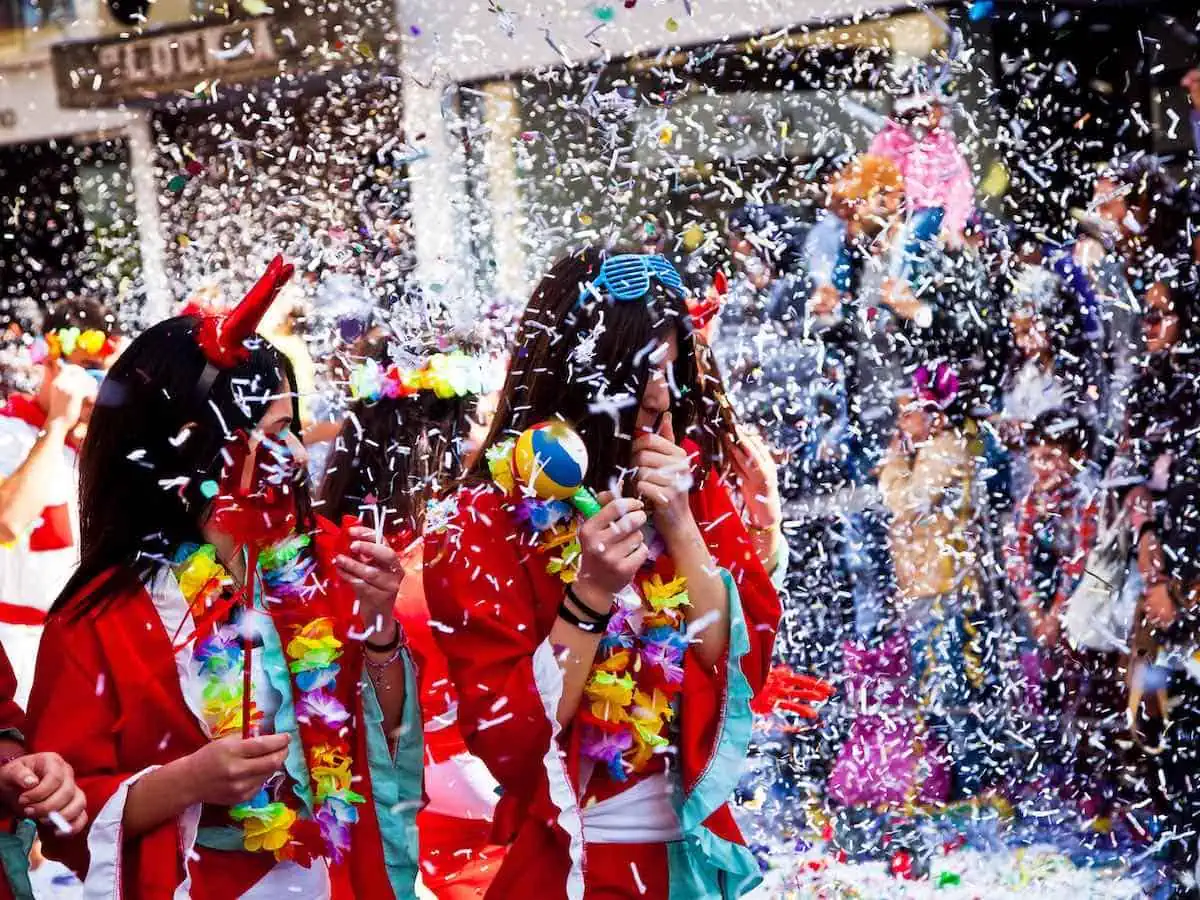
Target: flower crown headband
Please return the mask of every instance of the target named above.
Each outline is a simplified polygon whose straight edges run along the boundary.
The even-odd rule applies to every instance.
[[[394,364],[385,368],[377,360],[369,359],[355,368],[350,377],[350,391],[352,399],[374,402],[382,398],[393,399],[412,396],[422,391],[430,391],[440,399],[479,395],[487,392],[487,379],[484,363],[460,350],[449,353],[437,353],[430,357],[418,368],[405,370]]]
[[[99,329],[90,329],[82,330],[77,327],[70,327],[51,330],[35,341],[32,351],[34,362],[42,362],[48,359],[56,360],[61,358],[68,357],[78,349],[93,355],[107,358],[117,350],[117,340]]]

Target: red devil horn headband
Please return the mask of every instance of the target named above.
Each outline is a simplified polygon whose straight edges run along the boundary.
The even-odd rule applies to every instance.
[[[202,319],[197,342],[211,364],[224,370],[247,360],[250,354],[244,342],[253,335],[265,314],[282,288],[289,280],[294,272],[294,266],[284,262],[282,256],[275,256],[264,274],[234,309],[224,315],[210,315]]]

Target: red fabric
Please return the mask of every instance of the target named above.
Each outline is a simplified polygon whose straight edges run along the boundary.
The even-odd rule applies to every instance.
[[[0,623],[15,625],[36,626],[44,624],[46,616],[44,612],[32,607],[0,601]]]
[[[427,810],[418,813],[417,821],[420,838],[420,862],[423,885],[439,900],[476,900],[483,897],[499,869],[507,848],[491,843],[491,823],[483,820],[471,820],[441,815]]]
[[[28,711],[30,746],[36,750],[56,750],[73,766],[77,781],[86,794],[91,822],[125,779],[149,766],[167,764],[199,749],[208,740],[184,701],[179,684],[172,647],[148,593],[141,588],[111,599],[100,612],[72,619],[70,609],[48,617]],[[123,841],[122,900],[170,900],[183,875],[179,832],[173,820],[141,838]],[[348,862],[334,871],[335,899],[392,897],[368,778],[361,778],[354,786],[365,797]],[[201,865],[193,865],[193,898],[226,898],[239,896],[274,865],[270,854],[201,852]],[[88,868],[87,832],[66,838],[49,827],[41,832],[45,855],[64,863],[82,877]],[[366,764],[366,729],[355,729],[353,753]],[[75,601],[91,596],[99,587],[99,578],[80,591]],[[353,713],[362,716],[360,695]],[[318,535],[318,547],[328,538]]]
[[[567,835],[555,823],[560,812],[550,799],[544,759],[550,744],[550,725],[535,684],[532,655],[552,629],[563,594],[562,581],[545,571],[547,557],[533,547],[529,531],[512,517],[498,491],[486,486],[459,494],[459,516],[445,532],[426,536],[425,593],[433,619],[443,625],[434,632],[459,693],[459,723],[470,750],[484,760],[505,791],[496,815],[496,840],[516,839],[490,895],[506,899],[535,884],[520,879],[537,877],[538,896],[564,897],[567,868]],[[729,570],[738,586],[752,646],[742,670],[756,693],[765,681],[781,609],[777,595],[726,492],[716,477],[708,477],[692,496],[692,509],[717,564]],[[724,665],[708,671],[690,655],[686,657],[679,746],[685,789],[690,790],[709,764],[722,718]],[[559,739],[570,780],[578,790],[580,761],[576,736],[570,728]],[[726,805],[704,824],[729,841],[741,838]],[[554,893],[545,893],[545,885],[559,884]]]
[[[66,503],[45,507],[42,512],[40,524],[29,536],[29,549],[34,552],[40,552],[66,549],[74,546],[74,538],[71,524],[69,507]]]
[[[458,698],[450,678],[446,658],[436,644],[430,622],[430,613],[425,599],[421,568],[423,549],[421,542],[414,542],[402,534],[393,545],[400,557],[402,568],[406,574],[394,607],[396,618],[404,630],[411,650],[417,661],[422,719],[427,724],[433,719],[447,715],[457,707]],[[428,762],[440,763],[466,751],[467,746],[456,723],[447,727],[425,732],[425,754]]]
[[[587,847],[588,863],[584,900],[643,900],[647,898],[666,898],[670,895],[668,855],[665,844],[594,844]]]
[[[12,729],[24,734],[26,726],[25,714],[13,698],[17,688],[16,679],[10,663],[1,645],[0,648],[0,729]],[[12,900],[13,895],[7,880],[0,874],[0,900]],[[8,832],[16,825],[10,818],[0,819],[0,827]]]
[[[1071,554],[1060,562],[1057,581],[1049,608],[1059,609],[1064,606],[1084,572],[1087,557],[1097,539],[1100,509],[1098,494],[1085,494],[1072,483],[1065,488],[1049,491],[1031,488],[1017,505],[1006,551],[1008,580],[1015,588],[1020,604],[1025,608],[1036,603],[1033,567],[1033,558],[1037,533],[1050,521],[1069,528],[1071,539]]]
[[[24,712],[14,699],[17,688],[16,678],[9,660],[1,644],[0,647],[0,729],[12,729],[26,735],[26,718]]]
[[[25,422],[40,432],[45,426],[48,416],[47,412],[39,406],[33,396],[24,394],[13,394],[8,399],[4,407],[0,409],[0,415],[11,418],[15,418]],[[68,446],[72,449],[78,451],[80,444],[72,432],[67,439]]]

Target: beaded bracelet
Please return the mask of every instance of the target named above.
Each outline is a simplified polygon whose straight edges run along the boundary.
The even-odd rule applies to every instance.
[[[558,616],[565,621],[586,633],[591,634],[596,634],[601,632],[604,628],[599,621],[588,621],[580,617],[573,612],[567,604],[565,598],[558,610]]]

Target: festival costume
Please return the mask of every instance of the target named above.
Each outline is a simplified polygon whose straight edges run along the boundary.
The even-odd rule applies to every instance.
[[[450,678],[447,661],[434,638],[422,578],[423,541],[411,541],[407,532],[391,543],[401,556],[404,579],[395,607],[396,618],[403,628],[417,662],[424,735],[425,790],[428,801],[417,817],[422,885],[439,900],[469,900],[483,896],[502,863],[506,849],[492,842],[492,822],[499,795],[496,782],[481,759],[471,754],[458,725],[458,697]]]
[[[84,878],[87,897],[266,898],[294,894],[311,898],[413,897],[416,877],[415,814],[421,802],[421,728],[415,690],[407,690],[394,750],[383,730],[384,713],[362,658],[354,593],[337,572],[334,559],[350,552],[348,532],[318,518],[313,533],[298,532],[299,461],[288,450],[292,436],[232,432],[222,448],[220,478],[199,487],[210,500],[206,521],[241,551],[247,583],[238,588],[210,545],[178,547],[139,583],[117,568],[98,574],[58,607],[48,623],[29,709],[32,746],[55,749],[71,764],[89,803],[90,826],[83,835],[65,836],[45,830],[46,855],[61,859]],[[285,732],[291,736],[284,764],[251,799],[231,807],[196,804],[138,838],[127,838],[122,830],[129,789],[148,772],[199,750],[211,739]],[[208,361],[196,388],[206,392],[220,372],[246,359],[245,341],[292,270],[278,259],[229,317],[201,319],[196,338]],[[399,646],[391,662],[403,664],[408,684],[416,683],[411,660]]]
[[[505,791],[497,811],[497,837],[515,839],[488,896],[496,899],[526,896],[596,900],[619,897],[738,898],[760,881],[757,862],[744,846],[726,801],[741,773],[751,730],[750,700],[765,682],[781,607],[776,594],[719,479],[712,474],[691,494],[691,507],[728,591],[730,630],[727,654],[714,670],[707,670],[688,652],[680,630],[686,591],[664,551],[624,591],[599,650],[578,713],[565,730],[555,720],[563,679],[548,635],[555,622],[578,545],[570,540],[573,526],[537,501],[523,500],[487,485],[460,492],[455,514],[442,530],[426,532],[426,595],[459,697],[459,722],[468,746],[486,762]]]
[[[0,545],[0,640],[16,674],[17,686],[14,696],[21,705],[26,702],[33,679],[35,662],[45,614],[78,564],[77,447],[69,443],[63,449],[60,477],[48,479],[43,487],[51,500],[26,534],[9,544]],[[0,478],[9,478],[25,461],[46,424],[47,414],[31,396],[17,394],[11,397],[0,413]]]
[[[75,611],[98,587],[93,581],[48,621],[29,713],[31,744],[37,750],[57,750],[74,769],[77,782],[87,796],[90,827],[84,834],[63,837],[50,828],[43,833],[44,854],[69,866],[85,881],[87,895],[144,900],[174,897],[185,884],[192,897],[283,896],[293,883],[305,886],[306,896],[410,898],[416,870],[414,817],[420,802],[420,744],[416,696],[407,695],[400,742],[393,753],[381,728],[382,714],[356,642],[347,643],[337,664],[349,673],[362,672],[349,704],[350,753],[355,762],[352,790],[362,796],[345,860],[329,867],[330,892],[323,893],[320,863],[306,870],[295,862],[279,862],[271,852],[248,852],[226,809],[190,807],[181,816],[134,840],[120,833],[129,785],[150,771],[197,750],[219,734],[195,696],[196,630],[216,625],[191,617],[176,572],[167,567],[149,584],[108,600],[100,612],[78,615]],[[288,684],[286,647],[293,635],[276,632],[264,615],[263,646],[254,656],[264,661],[267,679],[278,693],[278,708],[260,730],[267,733],[290,726],[294,738],[284,768],[298,794],[310,776],[296,730],[304,696]],[[317,566],[322,579],[336,578],[329,562],[340,536],[328,529],[318,537]],[[411,663],[405,660],[410,685],[414,681]],[[262,893],[246,894],[256,883]]]

